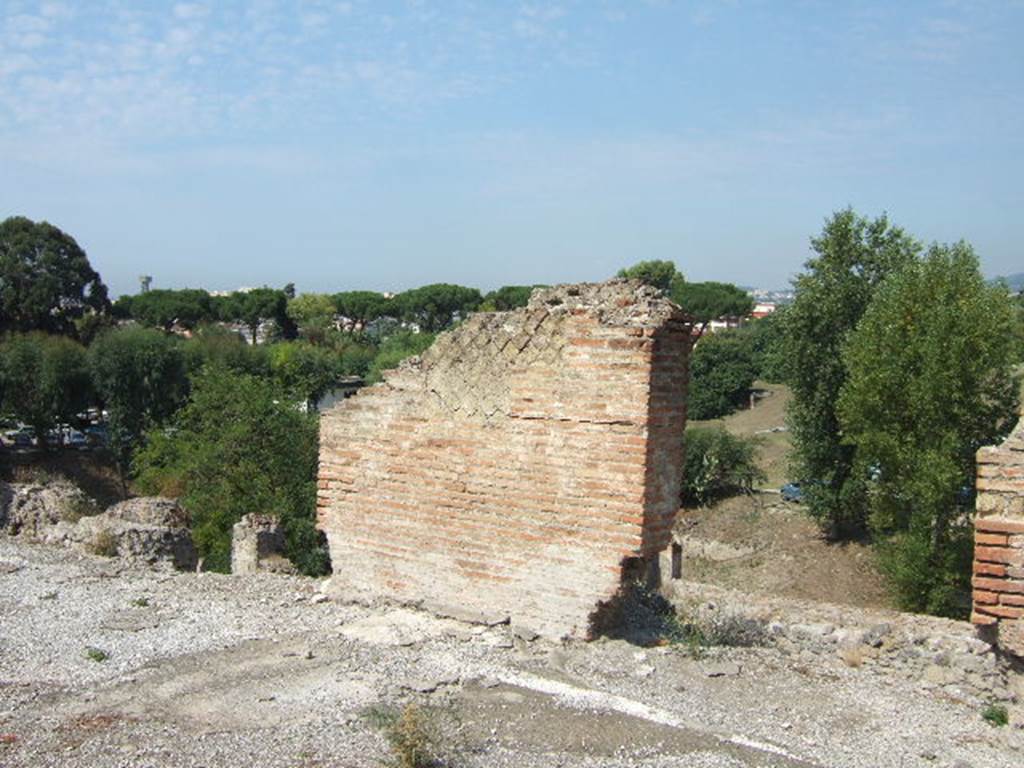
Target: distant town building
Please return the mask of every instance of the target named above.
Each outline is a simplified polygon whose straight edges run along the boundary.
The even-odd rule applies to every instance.
[[[775,302],[758,302],[755,306],[750,316],[755,319],[761,319],[775,312],[778,306]]]

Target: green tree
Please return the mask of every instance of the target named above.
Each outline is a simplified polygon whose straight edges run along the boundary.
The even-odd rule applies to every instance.
[[[37,223],[23,217],[12,217],[0,222],[0,332],[40,330],[53,333],[71,334],[75,332],[74,321],[89,313],[107,313],[110,307],[106,287],[90,264],[86,255],[73,238],[46,222]]]
[[[286,338],[293,335],[294,325],[287,314],[287,297],[284,291],[265,287],[244,291],[237,291],[223,297],[219,297],[216,303],[217,313],[222,320],[244,324],[248,328],[250,339],[254,345],[257,341],[259,328],[264,321],[274,321],[278,328]]]
[[[743,341],[752,359],[757,378],[767,382],[784,383],[786,374],[784,339],[784,319],[786,315],[786,307],[779,307],[776,311],[762,318],[748,321],[734,331]]]
[[[270,375],[267,347],[247,344],[238,333],[219,325],[212,324],[200,326],[183,345],[185,357],[190,378],[206,366],[219,365],[239,373],[246,373],[265,377]]]
[[[70,423],[77,420],[77,414],[91,405],[93,394],[85,349],[69,338],[36,333],[9,335],[0,346],[0,376],[2,380],[3,408],[5,412],[32,426],[41,446],[46,447],[47,432],[62,423]]]
[[[547,286],[539,285],[528,286],[506,285],[485,295],[480,307],[480,311],[506,311],[526,306],[534,290]]]
[[[381,345],[369,369],[366,377],[367,383],[374,383],[381,380],[383,372],[396,367],[405,359],[411,356],[422,354],[434,341],[434,335],[429,333],[414,333],[410,331],[400,331],[387,338]]]
[[[621,278],[636,279],[667,293],[677,286],[685,282],[684,276],[678,271],[674,262],[669,260],[650,260],[638,262],[630,267],[621,269],[616,275]]]
[[[208,568],[226,572],[230,568],[231,528],[246,513],[272,514],[281,520],[287,539],[287,555],[304,574],[319,575],[328,571],[328,558],[315,525],[316,476],[318,453],[316,417],[295,410],[289,395],[272,382],[214,366],[196,376],[189,401],[174,419],[175,429],[151,431],[146,445],[137,455],[134,465],[138,485],[143,492],[176,496],[192,516],[195,543]]]
[[[463,319],[471,312],[477,309],[483,300],[478,289],[443,283],[423,286],[400,293],[392,299],[391,310],[397,312],[401,320],[416,324],[420,330],[432,333],[439,332],[451,326],[453,322]]]
[[[306,338],[315,343],[323,343],[328,332],[333,326],[336,309],[332,297],[321,293],[303,293],[288,301],[286,312],[288,316]]]
[[[922,260],[908,264],[882,285],[844,348],[843,360],[848,374],[837,405],[845,444],[856,450],[854,472],[869,479],[869,528],[882,545],[883,562],[902,608],[961,617],[965,610],[960,599],[969,589],[972,531],[967,489],[973,488],[976,449],[996,442],[1012,427],[1017,410],[1017,385],[1011,373],[1015,312],[1004,285],[986,285],[971,247],[962,242],[951,246],[933,245]]]
[[[732,284],[711,281],[696,283],[675,281],[670,292],[670,298],[697,321],[695,337],[700,338],[712,321],[722,318],[745,318],[753,310],[754,304],[752,297],[745,291]]]
[[[843,440],[836,404],[848,374],[842,351],[847,339],[863,315],[878,288],[887,277],[915,260],[921,245],[883,216],[869,221],[846,208],[827,220],[820,236],[810,241],[816,255],[805,263],[806,271],[795,280],[795,300],[786,313],[783,344],[787,381],[794,395],[787,414],[793,442],[792,459],[796,475],[803,484],[808,511],[834,537],[862,532],[866,523],[865,479],[853,474],[854,447]]]
[[[367,324],[393,312],[390,300],[386,298],[383,294],[371,291],[348,291],[334,294],[332,297],[337,313],[351,320],[353,324],[353,330],[363,330]]]
[[[109,412],[108,432],[110,446],[117,460],[121,474],[122,490],[126,491],[125,474],[130,466],[131,457],[146,430],[165,423],[183,402],[188,390],[185,359],[180,341],[175,337],[151,329],[128,327],[109,332],[97,338],[89,349],[89,362],[94,386],[100,399]]]
[[[125,305],[130,317],[145,325],[169,331],[176,324],[188,329],[195,329],[200,323],[209,322],[215,319],[215,313],[210,295],[205,290],[197,289],[170,290],[166,289],[154,289],[133,297]],[[121,297],[116,304],[120,304],[125,297]]]
[[[695,345],[691,359],[688,398],[688,418],[699,420],[719,418],[733,412],[746,404],[756,375],[756,368],[752,349],[745,336],[733,330],[706,335]]]
[[[296,341],[275,344],[270,347],[269,354],[270,372],[283,391],[307,404],[315,404],[333,387],[340,375],[341,357],[332,350],[312,345],[308,342]]]

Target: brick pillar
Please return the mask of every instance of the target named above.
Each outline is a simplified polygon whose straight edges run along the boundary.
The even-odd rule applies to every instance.
[[[1024,421],[1023,419],[1001,445],[981,448],[977,455],[977,512],[975,520],[975,543],[973,573],[973,600],[972,621],[976,624],[994,629],[1000,649],[1024,657]]]

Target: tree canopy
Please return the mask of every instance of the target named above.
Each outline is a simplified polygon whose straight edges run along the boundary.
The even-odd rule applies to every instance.
[[[616,276],[631,279],[637,279],[666,293],[670,292],[676,285],[686,282],[684,276],[678,271],[674,262],[669,260],[650,260],[638,262],[630,267],[620,269]]]
[[[107,313],[110,306],[106,288],[97,272],[92,268],[86,255],[73,238],[47,222],[36,223],[25,217],[12,217],[0,222],[0,331],[29,331],[36,330],[71,335],[75,334],[75,321],[88,313]]]
[[[485,295],[480,307],[481,311],[506,311],[526,306],[534,289],[547,286],[537,285],[530,286],[522,285],[506,285]]]
[[[482,300],[479,290],[457,285],[440,283],[428,285],[402,292],[394,297],[391,304],[392,311],[397,311],[403,321],[416,324],[421,330],[432,333],[446,329],[454,322],[461,319],[478,308]]]
[[[176,324],[188,329],[194,329],[201,323],[214,320],[216,316],[211,297],[207,291],[199,289],[183,289],[179,290],[153,289],[132,297],[125,303],[130,317],[145,325],[169,331]]]
[[[98,396],[109,412],[108,432],[110,445],[123,472],[128,468],[132,453],[147,429],[165,422],[179,408],[189,390],[185,361],[180,341],[176,338],[155,330],[136,327],[129,327],[111,331],[100,336],[88,349],[92,379]]]
[[[294,335],[294,325],[287,314],[287,296],[283,290],[262,287],[244,291],[236,291],[223,297],[218,298],[216,304],[219,317],[223,320],[241,323],[248,327],[252,343],[257,343],[259,326],[265,321],[275,321],[279,329],[286,338]]]
[[[390,301],[383,294],[371,291],[348,291],[334,294],[332,299],[338,313],[352,321],[354,328],[363,329],[369,323],[381,317],[389,315],[391,310]]]
[[[709,335],[700,340],[693,349],[690,368],[691,377],[688,392],[688,418],[699,420],[719,418],[727,415],[745,404],[757,372],[752,348],[745,337],[733,329]]]
[[[783,344],[787,381],[794,395],[787,414],[793,442],[792,457],[797,477],[803,484],[808,511],[833,535],[861,532],[866,524],[863,478],[853,476],[854,447],[844,442],[836,407],[849,371],[841,353],[847,338],[863,315],[876,291],[886,278],[914,261],[921,246],[901,229],[891,224],[884,215],[870,221],[848,209],[837,212],[826,222],[821,234],[810,242],[816,255],[805,263],[806,271],[795,280],[795,300],[786,313]]]
[[[843,348],[843,362],[848,373],[837,404],[844,443],[857,449],[853,473],[867,478],[871,489],[867,495],[870,531],[883,542],[883,562],[904,609],[951,615],[962,614],[957,593],[969,589],[972,532],[967,498],[975,476],[975,454],[980,446],[995,443],[1012,427],[1017,407],[1017,384],[1011,373],[1015,312],[1004,286],[985,284],[972,249],[963,242],[951,246],[933,245],[922,260],[907,264],[884,282]]]
[[[92,402],[93,393],[85,349],[72,339],[35,332],[30,334],[8,336],[0,346],[0,390],[3,394],[2,403],[4,412],[12,415],[33,427],[40,445],[47,446],[47,432],[62,423],[72,423]]]
[[[669,297],[698,322],[697,337],[701,336],[712,321],[723,317],[736,318],[743,318],[750,314],[754,306],[753,300],[747,292],[732,284],[711,281],[695,283],[690,283],[679,280],[673,283]]]

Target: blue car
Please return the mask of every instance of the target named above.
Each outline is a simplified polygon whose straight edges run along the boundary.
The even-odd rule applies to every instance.
[[[780,490],[781,496],[784,501],[796,503],[801,503],[803,500],[803,493],[799,482],[791,482],[782,486]]]

